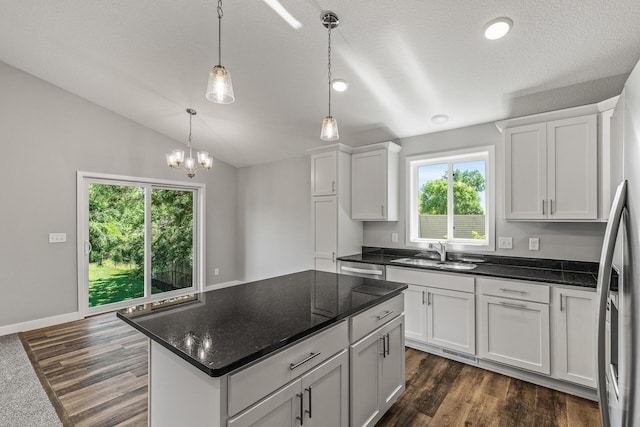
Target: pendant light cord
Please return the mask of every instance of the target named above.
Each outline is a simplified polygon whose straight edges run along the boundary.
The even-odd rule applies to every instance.
[[[221,56],[221,22],[223,15],[222,4],[222,0],[218,0],[217,11],[219,27],[218,30],[219,41],[218,52],[219,62],[218,60],[218,65],[222,65]]]
[[[328,33],[328,87],[329,91],[328,102],[328,116],[331,117],[331,79],[332,75],[331,70],[331,30],[333,26],[333,22],[331,18],[329,18]]]

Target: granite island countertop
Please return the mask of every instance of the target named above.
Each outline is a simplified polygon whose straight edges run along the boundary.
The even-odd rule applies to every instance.
[[[310,270],[282,276],[132,307],[118,311],[117,316],[164,347],[212,377],[219,377],[296,342],[368,308],[372,307],[401,293],[408,285]]]
[[[408,268],[414,268],[458,274],[464,274],[531,281],[596,289],[599,263],[578,261],[509,257],[479,254],[458,253],[452,252],[447,254],[451,261],[469,260],[478,266],[471,270],[449,270],[436,267],[408,265],[392,261],[401,258],[409,258],[419,256],[420,250],[411,250],[363,247],[363,253],[340,257],[339,260]],[[617,290],[617,274],[612,279],[612,290]]]

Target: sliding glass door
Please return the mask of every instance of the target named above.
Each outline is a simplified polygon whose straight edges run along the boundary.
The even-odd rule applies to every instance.
[[[153,300],[193,292],[201,288],[202,266],[202,210],[204,191],[203,185],[187,186],[183,184],[141,180],[78,173],[79,211],[79,301],[81,314],[93,314]]]

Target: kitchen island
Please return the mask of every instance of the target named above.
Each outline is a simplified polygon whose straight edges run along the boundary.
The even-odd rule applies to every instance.
[[[231,287],[133,307],[118,312],[118,317],[149,337],[149,423],[153,426],[247,426],[256,424],[269,426],[320,425],[374,425],[404,389],[404,309],[402,292],[408,285],[315,271],[306,271]]]

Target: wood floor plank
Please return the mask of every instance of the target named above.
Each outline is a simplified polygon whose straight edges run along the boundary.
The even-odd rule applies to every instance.
[[[111,314],[27,332],[20,334],[27,352],[65,427],[142,427],[147,425],[148,339]],[[408,348],[405,352],[406,390],[378,423],[376,427],[497,427],[501,426],[536,427],[596,427],[600,425],[597,403],[541,387],[479,368]]]

